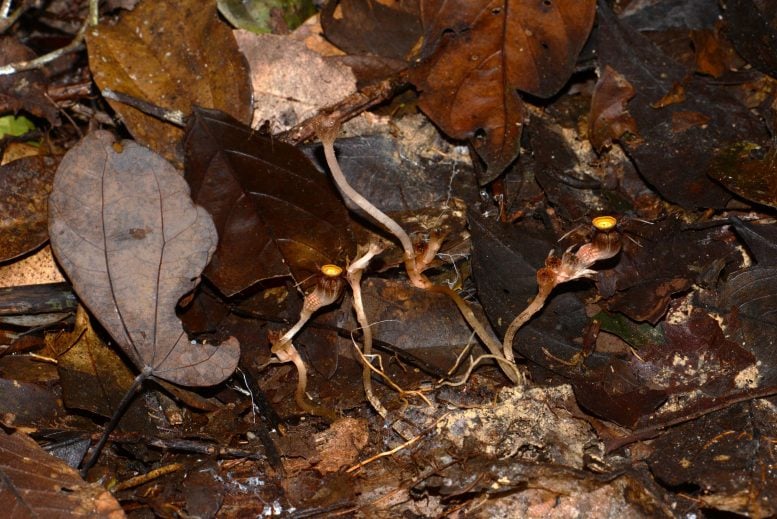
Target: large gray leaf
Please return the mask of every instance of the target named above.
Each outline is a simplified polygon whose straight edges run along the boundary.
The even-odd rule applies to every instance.
[[[193,289],[216,247],[218,234],[206,210],[193,204],[186,183],[171,165],[153,152],[129,140],[117,145],[110,133],[99,131],[86,137],[64,157],[58,169],[49,203],[49,232],[54,252],[70,278],[79,297],[139,368],[151,367],[156,377],[187,386],[205,386],[219,383],[232,374],[239,358],[239,344],[232,338],[220,346],[191,344],[174,312],[180,298]]]

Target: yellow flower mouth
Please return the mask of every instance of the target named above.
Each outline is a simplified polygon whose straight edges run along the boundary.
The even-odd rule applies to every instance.
[[[608,231],[614,228],[617,224],[617,219],[612,216],[599,216],[592,219],[592,225],[599,231]]]

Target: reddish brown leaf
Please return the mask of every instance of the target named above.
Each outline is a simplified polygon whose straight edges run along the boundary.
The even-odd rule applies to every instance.
[[[460,139],[473,139],[473,144],[488,166],[488,174],[480,181],[488,182],[497,176],[517,156],[524,115],[523,105],[516,89],[540,97],[551,97],[564,85],[573,71],[576,58],[587,38],[593,23],[596,4],[590,0],[501,0],[455,1],[427,0],[421,4],[425,29],[422,65],[411,72],[411,79],[421,91],[420,106],[449,136]]]
[[[204,386],[221,382],[234,371],[239,357],[239,344],[231,339],[220,346],[191,344],[174,312],[180,297],[192,290],[216,246],[217,236],[212,220],[205,210],[192,204],[185,182],[172,166],[159,156],[131,141],[123,141],[121,152],[117,152],[112,134],[101,131],[89,135],[67,153],[59,167],[49,205],[51,246],[71,280],[78,295],[139,369],[151,366],[156,377],[183,385]]]
[[[152,103],[167,109],[190,113],[193,104],[221,109],[245,123],[251,120],[251,91],[246,63],[239,51],[232,32],[217,16],[215,1],[186,0],[177,2],[143,2],[131,12],[125,13],[117,25],[102,25],[87,32],[90,68],[96,82],[101,89],[108,88]],[[176,147],[183,134],[181,130],[120,103],[110,102],[137,140],[169,158],[177,157]]]
[[[40,246],[48,239],[47,226],[47,200],[58,162],[54,157],[33,156],[20,159],[0,167],[0,193],[4,193],[0,200],[0,213],[3,219],[0,232],[0,261],[5,261],[26,253]]]
[[[326,263],[342,263],[355,252],[347,212],[329,180],[311,164],[301,151],[288,144],[259,135],[255,131],[224,114],[213,110],[195,109],[184,144],[187,158],[186,178],[191,186],[193,198],[211,213],[221,238],[218,248],[204,274],[226,295],[231,296],[264,279],[291,275],[298,281],[304,281]]]
[[[0,431],[0,500],[2,504],[3,516],[16,519],[42,517],[57,519],[80,518],[120,519],[126,517],[117,500],[100,485],[95,483],[87,483],[79,477],[77,471],[45,451],[26,435],[19,433],[10,435]]]
[[[618,139],[625,133],[629,133],[637,137],[638,133],[636,122],[626,109],[626,104],[635,94],[633,86],[627,81],[625,77],[606,65],[595,87],[591,103],[591,110],[589,118],[589,139],[596,150],[600,152],[614,140]]]

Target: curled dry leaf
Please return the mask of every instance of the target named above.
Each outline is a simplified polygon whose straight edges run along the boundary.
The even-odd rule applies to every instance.
[[[420,105],[424,112],[450,136],[459,139],[470,139],[488,167],[488,173],[480,182],[488,182],[501,173],[517,156],[525,109],[516,89],[543,98],[556,94],[564,85],[573,71],[577,57],[587,39],[593,23],[596,7],[594,0],[557,0],[553,1],[503,0],[453,1],[427,0],[422,3],[424,34],[423,63],[411,72],[411,79],[421,91]]]
[[[181,385],[202,386],[217,384],[232,374],[239,358],[239,345],[233,338],[218,346],[190,343],[175,313],[176,304],[182,296],[192,290],[216,247],[217,236],[214,224],[206,211],[192,203],[186,183],[171,165],[159,156],[131,141],[123,141],[120,153],[111,134],[100,130],[88,136],[66,154],[58,170],[49,204],[49,229],[53,250],[70,278],[79,297],[139,368],[151,367],[153,376]]]
[[[638,134],[636,121],[628,112],[626,104],[635,94],[635,90],[625,77],[607,65],[597,83],[593,94],[589,119],[589,139],[596,150],[600,152],[624,134],[629,133],[635,136]]]

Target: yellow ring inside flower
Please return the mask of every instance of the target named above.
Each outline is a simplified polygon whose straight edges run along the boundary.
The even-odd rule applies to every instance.
[[[612,229],[616,226],[617,222],[616,218],[612,216],[599,216],[592,219],[592,224],[598,231],[608,231]]]
[[[342,268],[336,265],[332,264],[326,264],[321,267],[320,270],[325,276],[330,277],[336,277],[342,274],[343,270]]]

